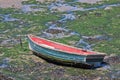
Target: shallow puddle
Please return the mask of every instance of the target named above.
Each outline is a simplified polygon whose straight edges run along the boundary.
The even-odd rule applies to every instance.
[[[72,13],[68,13],[70,14],[63,14],[63,15],[62,19],[58,20],[60,22],[66,22],[68,20],[75,20],[76,18],[76,16]]]
[[[104,9],[108,7],[116,7],[120,6],[120,3],[112,4],[105,4],[95,7],[84,8],[82,7],[77,7],[77,4],[76,6],[72,6],[68,3],[69,4],[65,3],[67,4],[59,3],[51,3],[53,4],[49,5],[48,9],[52,12],[58,12],[56,11],[61,12],[66,12],[79,11],[87,11],[100,9]],[[85,0],[81,0],[83,1]],[[77,3],[77,2],[76,1],[76,3]]]
[[[5,22],[10,22],[19,21],[19,19],[11,17],[11,14],[7,14],[5,15],[1,14],[0,16],[2,17],[2,21]]]
[[[0,63],[0,68],[7,68],[9,65],[10,58],[7,58],[3,59]]]

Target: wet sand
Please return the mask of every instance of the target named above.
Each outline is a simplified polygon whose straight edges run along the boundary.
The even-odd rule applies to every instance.
[[[26,0],[0,0],[0,7],[3,8],[18,8],[18,9],[22,7],[22,1],[28,1]]]
[[[83,3],[94,4],[103,0],[76,0],[79,2]]]
[[[64,0],[35,0],[41,3],[48,2],[60,1],[63,1],[64,3]]]

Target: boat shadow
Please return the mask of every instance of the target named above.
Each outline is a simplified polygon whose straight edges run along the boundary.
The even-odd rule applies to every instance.
[[[100,63],[102,64],[100,65],[95,67],[90,65],[79,63],[65,63],[61,61],[53,60],[55,59],[50,59],[40,55],[41,54],[39,54],[35,52],[32,53],[37,56],[38,56],[38,57],[43,59],[49,63],[50,63],[60,66],[71,67],[85,69],[91,69],[92,70],[103,67],[104,66],[109,64],[105,62]]]

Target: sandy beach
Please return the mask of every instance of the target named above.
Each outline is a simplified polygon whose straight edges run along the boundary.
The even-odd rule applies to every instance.
[[[3,8],[18,8],[18,9],[22,7],[22,1],[28,1],[26,0],[0,0],[0,7]]]

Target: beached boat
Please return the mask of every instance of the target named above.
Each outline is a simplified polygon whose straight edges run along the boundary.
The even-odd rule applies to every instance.
[[[50,60],[60,63],[74,65],[79,64],[83,64],[91,66],[95,66],[97,63],[97,65],[101,63],[102,61],[103,63],[103,60],[106,54],[98,52],[86,50],[82,50],[84,49],[74,47],[67,45],[56,42],[46,39],[36,36],[29,34],[28,36],[29,46],[30,50],[31,50],[39,55],[44,58]]]

